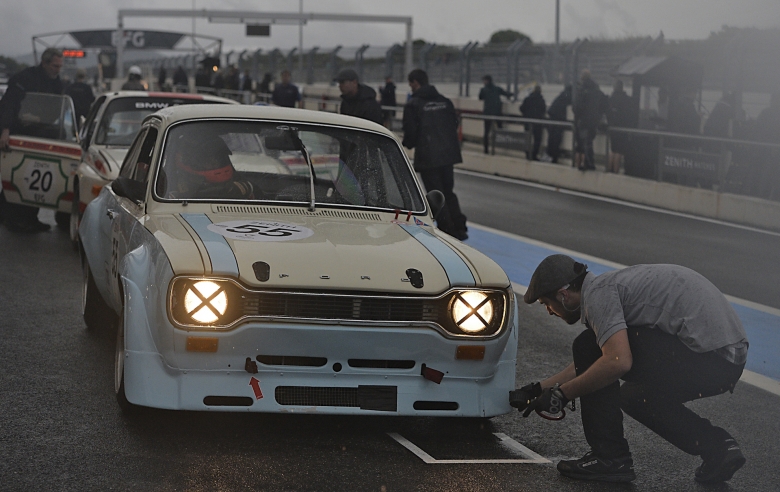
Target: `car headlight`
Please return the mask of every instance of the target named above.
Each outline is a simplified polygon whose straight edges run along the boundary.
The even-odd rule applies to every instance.
[[[238,319],[240,309],[237,288],[232,282],[214,279],[180,278],[172,284],[170,299],[170,311],[175,322],[180,325],[194,327],[224,328],[231,324]]]
[[[468,335],[481,337],[494,335],[500,330],[506,315],[505,311],[506,301],[503,293],[496,291],[466,290],[456,290],[451,293],[448,305],[449,323],[448,331],[457,335]]]

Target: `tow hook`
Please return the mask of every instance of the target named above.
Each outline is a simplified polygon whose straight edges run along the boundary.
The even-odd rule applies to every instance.
[[[247,357],[245,363],[245,368],[244,366],[245,371],[246,371],[251,374],[257,374],[258,370],[257,363],[250,358],[251,357]]]

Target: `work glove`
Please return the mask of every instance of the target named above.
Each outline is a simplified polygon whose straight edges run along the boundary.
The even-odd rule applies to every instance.
[[[528,417],[532,412],[537,411],[552,416],[554,416],[562,412],[566,404],[569,400],[560,389],[560,384],[554,386],[543,390],[540,396],[533,400],[527,407],[523,413],[523,417]]]
[[[509,402],[511,406],[522,412],[531,402],[533,400],[542,394],[542,389],[539,382],[535,382],[509,392]]]

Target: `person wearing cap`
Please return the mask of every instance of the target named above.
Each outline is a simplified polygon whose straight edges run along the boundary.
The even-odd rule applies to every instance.
[[[281,77],[281,82],[275,85],[272,95],[272,103],[278,106],[294,108],[297,103],[301,100],[301,96],[298,87],[291,83],[291,74],[289,70],[283,70],[280,75]]]
[[[440,190],[445,198],[445,205],[436,217],[437,225],[444,232],[460,240],[468,239],[466,222],[467,218],[460,210],[458,198],[454,192],[454,165],[463,162],[458,134],[459,118],[452,102],[438,92],[434,85],[430,85],[427,73],[420,69],[414,69],[407,76],[412,95],[405,105],[403,113],[403,144],[406,148],[415,149],[414,158],[414,168],[420,175],[427,191]]]
[[[11,134],[18,130],[19,118],[22,102],[28,92],[32,93],[63,94],[63,83],[59,75],[63,65],[63,56],[61,51],[55,48],[48,48],[42,53],[40,65],[26,68],[11,77],[8,82],[6,91],[0,101],[0,150],[7,150]],[[38,208],[25,205],[6,202],[0,189],[0,206],[6,226],[13,232],[34,233],[50,230],[49,224],[43,223],[38,220]]]
[[[141,82],[142,76],[142,72],[141,68],[136,65],[134,65],[129,68],[128,73],[128,78],[126,82],[121,86],[121,90],[146,91],[146,86]]]
[[[705,484],[727,481],[746,462],[739,445],[727,431],[712,424],[686,407],[685,402],[733,391],[745,365],[749,345],[744,328],[728,300],[711,282],[693,270],[677,265],[637,265],[595,276],[586,266],[565,255],[557,254],[543,259],[532,276],[523,300],[529,304],[539,301],[551,315],[558,316],[569,324],[584,323],[585,329],[573,342],[573,362],[561,372],[543,381],[530,384],[510,393],[510,404],[528,415],[533,411],[557,415],[568,402],[580,397],[584,435],[591,449],[582,459],[560,461],[556,467],[562,475],[575,479],[620,482],[634,480],[633,460],[623,432],[623,411],[686,453],[700,456],[704,462],[695,470],[694,479]]]
[[[377,99],[377,94],[375,90],[364,84],[359,83],[358,73],[351,69],[343,69],[336,77],[341,94],[342,102],[340,106],[340,113],[346,115],[353,116],[375,122],[379,124],[383,124],[383,117],[381,107]]]
[[[68,86],[65,90],[65,93],[70,96],[73,101],[76,118],[80,123],[82,116],[86,117],[90,107],[95,98],[93,91],[90,85],[85,82],[86,78],[86,72],[83,68],[76,71],[76,81]]]

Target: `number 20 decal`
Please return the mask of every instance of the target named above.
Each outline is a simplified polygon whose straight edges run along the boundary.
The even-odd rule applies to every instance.
[[[48,192],[51,188],[53,177],[51,171],[44,171],[42,174],[40,170],[36,169],[32,171],[31,176],[32,181],[30,182],[29,189],[35,191],[39,191]]]

